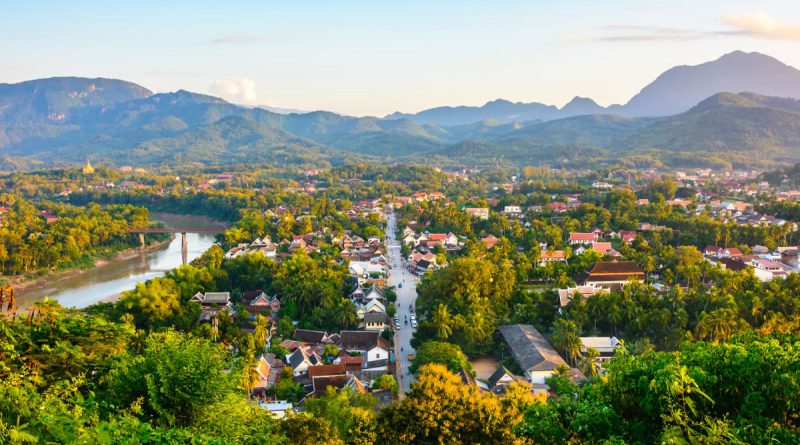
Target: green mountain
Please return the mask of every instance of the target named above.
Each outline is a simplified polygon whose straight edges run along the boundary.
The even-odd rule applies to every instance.
[[[622,161],[642,165],[762,165],[800,160],[800,100],[746,93],[719,93],[705,99],[688,111],[668,117],[635,118],[609,114],[589,114],[545,121],[507,122],[488,120],[453,126],[421,124],[410,118],[386,119],[346,116],[328,112],[280,114],[260,108],[244,107],[210,96],[183,91],[158,95],[128,82],[103,79],[53,78],[0,87],[0,170],[83,163],[88,158],[107,165],[203,162],[209,164],[237,162],[327,164],[357,160],[418,162],[445,165],[505,164],[516,165],[543,163],[558,165],[588,166]],[[575,98],[569,107],[575,112],[596,110],[596,104],[587,99]]]
[[[750,94],[721,93],[704,100],[687,112],[659,120],[647,126],[638,129],[615,143],[614,148],[619,151],[631,151],[645,149],[654,149],[678,152],[711,153],[734,153],[757,159],[800,159],[800,111],[800,101],[773,98]]]

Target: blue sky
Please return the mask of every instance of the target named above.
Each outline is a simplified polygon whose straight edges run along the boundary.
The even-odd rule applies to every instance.
[[[624,102],[664,70],[676,65],[702,63],[737,49],[764,52],[800,69],[800,0],[677,0],[443,1],[320,0],[256,1],[29,1],[3,0],[0,4],[0,39],[5,42],[0,60],[0,82],[15,82],[36,78],[66,75],[119,78],[133,81],[160,93],[182,89],[219,95],[238,103],[259,104],[307,110],[326,109],[345,113],[382,115],[396,110],[411,112],[438,105],[478,105],[497,98],[562,105],[576,95],[591,97],[603,105]]]

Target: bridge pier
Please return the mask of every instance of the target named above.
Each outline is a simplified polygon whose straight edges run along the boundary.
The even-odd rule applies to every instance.
[[[186,232],[181,232],[181,243],[182,261],[183,265],[187,265],[188,263],[188,246],[187,241]]]
[[[139,233],[140,246],[143,251],[146,247],[145,240],[145,234],[142,232]]]

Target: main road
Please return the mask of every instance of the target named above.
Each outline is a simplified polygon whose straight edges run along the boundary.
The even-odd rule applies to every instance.
[[[417,294],[416,288],[417,278],[404,268],[400,244],[395,235],[396,231],[396,221],[394,212],[390,211],[387,216],[386,238],[389,256],[389,285],[394,286],[397,293],[396,307],[400,322],[400,329],[395,329],[395,338],[396,374],[400,388],[400,397],[410,390],[410,386],[413,378],[409,371],[410,362],[408,358],[408,353],[414,353],[410,343],[415,330],[411,325],[411,314],[410,307],[415,305]],[[408,317],[408,325],[404,322]]]

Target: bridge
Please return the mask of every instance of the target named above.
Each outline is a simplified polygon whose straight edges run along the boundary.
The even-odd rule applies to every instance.
[[[166,227],[156,228],[131,228],[127,231],[130,233],[138,233],[139,235],[141,248],[144,250],[146,246],[145,239],[145,234],[152,233],[170,233],[175,234],[180,233],[182,242],[181,246],[182,256],[182,261],[184,265],[188,263],[188,247],[186,235],[188,233],[211,234],[225,233],[226,227],[224,226],[216,226],[214,227],[177,228]]]

